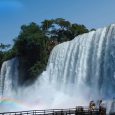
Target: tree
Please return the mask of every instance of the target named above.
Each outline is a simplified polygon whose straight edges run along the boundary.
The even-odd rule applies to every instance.
[[[10,44],[6,44],[0,43],[0,69],[1,67],[3,62],[8,59],[13,57],[11,55],[7,55],[10,50],[11,49],[9,49],[11,45]]]
[[[21,78],[20,80],[22,85],[24,81],[28,81],[30,78],[34,78],[38,75],[37,74],[41,72],[37,71],[36,72],[39,72],[37,73],[34,72],[32,68],[34,68],[34,66],[39,60],[41,63],[41,64],[38,69],[39,70],[41,71],[41,68],[43,71],[44,67],[44,63],[46,65],[47,60],[46,55],[47,55],[46,48],[47,42],[46,37],[43,32],[40,28],[36,23],[31,23],[28,25],[24,25],[21,27],[21,31],[19,35],[14,41],[14,48],[16,51],[16,55],[19,57],[20,61],[20,67],[19,67],[21,72],[20,73]]]
[[[7,50],[9,48],[10,48],[11,45],[9,44],[6,45],[2,43],[0,43],[0,51]]]
[[[56,20],[55,18],[55,24],[57,24],[60,28],[60,29],[64,30],[65,28],[66,30],[69,29],[70,25],[71,26],[70,22],[65,20],[66,19],[61,18],[57,18]]]
[[[84,25],[80,25],[75,23],[73,24],[66,20],[62,18],[56,18],[58,19],[45,20],[42,22],[42,26],[41,26],[44,31],[47,36],[48,34],[48,38],[52,40],[53,39],[54,41],[54,39],[58,41],[58,42],[62,42],[66,41],[71,40],[75,37],[81,34],[86,33],[89,31]]]
[[[72,24],[70,28],[70,37],[71,35],[70,39],[72,39],[77,36],[81,34],[86,33],[89,31],[84,25]]]
[[[97,29],[93,28],[89,31],[97,31],[95,30]]]
[[[41,27],[43,31],[46,31],[50,28],[54,26],[52,25],[54,21],[53,19],[49,20],[45,20],[42,22],[40,23],[42,23]]]

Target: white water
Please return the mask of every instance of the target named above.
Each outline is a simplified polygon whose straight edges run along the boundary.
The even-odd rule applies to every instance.
[[[20,107],[13,107],[8,104],[3,102],[1,105],[2,109],[1,111],[10,111],[32,109],[36,109],[57,108],[74,107],[77,105],[87,105],[90,100],[106,99],[110,99],[115,96],[115,48],[115,26],[114,24],[106,28],[98,29],[97,31],[93,31],[89,33],[81,35],[77,37],[71,41],[60,44],[55,47],[52,52],[50,56],[46,71],[44,71],[36,82],[31,86],[22,88],[17,86],[18,82],[18,60],[14,59],[3,63],[1,71],[1,84],[3,93],[3,97],[13,99],[20,101]]]

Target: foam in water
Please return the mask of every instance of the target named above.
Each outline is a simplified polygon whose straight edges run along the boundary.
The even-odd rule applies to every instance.
[[[28,104],[26,105],[30,105],[30,109],[36,109],[57,108],[74,107],[77,105],[87,105],[90,100],[107,99],[112,98],[115,94],[115,89],[114,91],[115,83],[115,49],[114,51],[115,45],[115,24],[112,25],[105,28],[99,29],[97,31],[93,31],[89,33],[78,36],[71,41],[65,42],[56,46],[51,53],[46,70],[41,75],[36,82],[32,85],[28,87],[20,87],[16,84],[18,84],[18,59],[13,59],[3,63],[1,71],[1,93],[5,99],[9,98],[15,100],[13,99],[23,102]],[[10,107],[3,101],[0,105],[5,108],[0,111],[14,111],[14,108]],[[21,110],[22,108],[26,110],[27,108],[21,104],[19,105],[23,107],[16,107],[16,110]]]

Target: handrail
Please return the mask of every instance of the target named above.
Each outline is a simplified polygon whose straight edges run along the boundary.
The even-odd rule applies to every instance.
[[[80,106],[76,106],[76,108],[61,109],[53,109],[39,110],[32,110],[24,111],[10,112],[6,112],[0,113],[0,115],[50,115],[48,114],[52,115],[50,114],[55,115],[56,114],[57,115],[61,115],[63,113],[67,113],[68,115],[73,114],[75,114],[79,112],[86,113],[91,113],[89,112],[96,113],[98,113],[95,115],[99,115],[98,112],[99,114],[99,109],[97,109],[97,108],[92,111],[89,111],[89,108],[87,107]]]

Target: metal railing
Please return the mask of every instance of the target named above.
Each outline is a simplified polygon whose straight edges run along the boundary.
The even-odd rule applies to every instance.
[[[91,111],[87,108],[86,107],[78,106],[76,108],[62,109],[54,109],[40,110],[34,110],[24,111],[12,112],[8,112],[0,113],[0,115],[101,115],[99,113],[99,109],[95,109]]]

